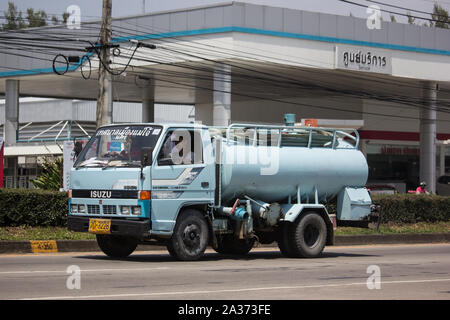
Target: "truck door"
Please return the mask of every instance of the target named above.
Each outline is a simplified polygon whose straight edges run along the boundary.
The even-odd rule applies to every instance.
[[[156,162],[152,166],[152,201],[151,218],[153,231],[172,232],[178,212],[183,206],[191,204],[205,204],[213,202],[215,185],[214,180],[214,163],[208,161],[212,156],[211,146],[208,129],[196,128],[174,128],[167,131],[162,144],[157,152]]]

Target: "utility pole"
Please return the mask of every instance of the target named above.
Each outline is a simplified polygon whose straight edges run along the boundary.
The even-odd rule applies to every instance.
[[[109,67],[110,55],[110,43],[112,30],[111,26],[112,22],[112,0],[103,0],[102,15],[102,22],[100,34],[99,74],[98,83],[98,93],[96,117],[96,127],[112,123],[112,80],[111,75],[105,67],[105,66]]]

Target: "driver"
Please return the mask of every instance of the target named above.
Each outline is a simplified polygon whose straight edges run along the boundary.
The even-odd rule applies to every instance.
[[[131,138],[133,137],[129,134],[126,138],[124,145],[124,149],[122,151],[119,156],[119,158],[126,160],[138,160],[140,159],[141,149],[141,144],[137,137]]]
[[[191,151],[191,144],[187,141],[191,139],[184,139],[185,137],[177,132],[173,132],[170,137],[171,143],[171,149],[170,156],[174,164],[193,164],[193,154]]]

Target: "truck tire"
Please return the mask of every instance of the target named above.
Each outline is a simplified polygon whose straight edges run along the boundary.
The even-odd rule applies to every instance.
[[[280,250],[283,256],[291,258],[296,257],[293,248],[290,238],[291,238],[292,229],[292,223],[281,223],[277,229],[277,243]]]
[[[167,247],[170,254],[179,260],[188,261],[197,260],[203,256],[205,250],[209,240],[209,228],[205,219],[201,213],[194,209],[187,209],[180,213],[174,228],[173,234]]]
[[[226,236],[218,243],[218,247],[214,250],[221,254],[244,255],[248,254],[253,247],[255,242],[255,238],[247,239],[237,239],[233,236]]]
[[[176,258],[177,258],[177,255],[176,255],[174,250],[172,246],[170,241],[169,241],[166,246],[167,249],[171,257]]]
[[[103,252],[110,257],[115,258],[124,258],[128,256],[133,253],[136,248],[138,243],[137,239],[131,237],[114,235],[96,235],[98,245]]]
[[[327,236],[327,227],[325,222],[319,213],[313,212],[306,212],[293,224],[290,239],[292,246],[293,254],[297,257],[311,258],[318,257],[325,247]]]

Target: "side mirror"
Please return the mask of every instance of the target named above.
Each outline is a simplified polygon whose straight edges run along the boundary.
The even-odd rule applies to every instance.
[[[141,150],[141,165],[142,169],[143,167],[151,165],[152,163],[153,155],[152,157],[153,152],[153,148],[151,147],[143,147]]]

